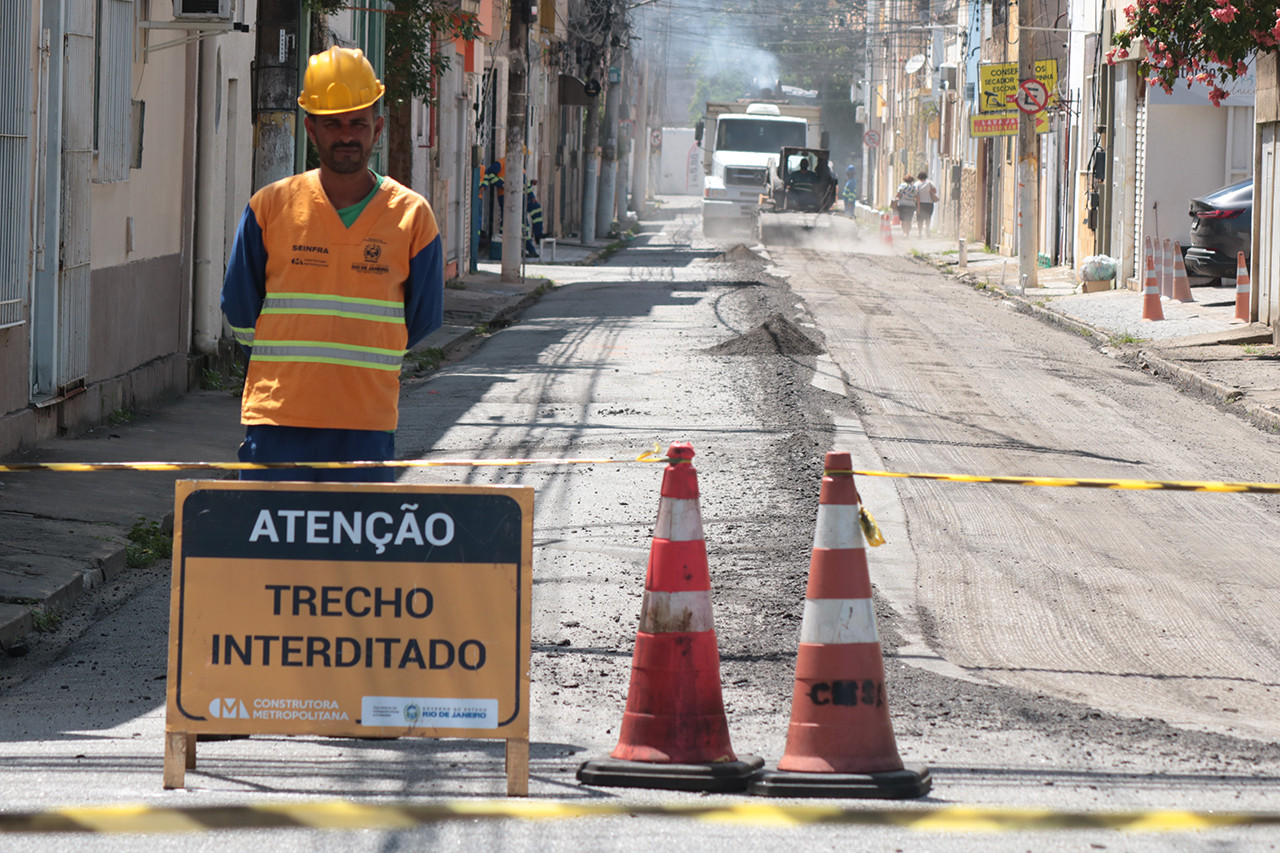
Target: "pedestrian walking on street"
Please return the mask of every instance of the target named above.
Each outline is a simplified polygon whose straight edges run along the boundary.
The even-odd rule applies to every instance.
[[[385,461],[395,459],[394,435],[398,420],[399,375],[405,351],[443,324],[442,244],[433,211],[422,196],[367,167],[385,120],[374,108],[386,89],[360,50],[335,47],[310,57],[299,102],[307,135],[318,151],[320,168],[274,182],[255,193],[243,214],[234,241],[222,293],[222,309],[249,361],[240,410],[247,434],[238,454],[242,462]],[[394,481],[393,468],[331,469],[292,468],[244,471],[241,478],[273,480]]]
[[[917,175],[917,212],[918,232],[919,236],[931,235],[931,219],[935,205],[939,198],[937,187],[928,177],[927,172],[923,170]]]
[[[895,199],[899,218],[904,236],[910,236],[912,219],[915,213],[917,204],[916,189],[913,178],[909,173],[898,186]]]

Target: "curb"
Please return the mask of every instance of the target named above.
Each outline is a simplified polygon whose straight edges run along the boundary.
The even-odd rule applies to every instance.
[[[33,604],[3,604],[0,613],[13,608],[21,608],[16,612],[0,615],[0,651],[9,657],[20,657],[26,654],[26,644],[21,641],[24,637],[37,631],[36,611],[61,612],[66,610],[95,588],[116,577],[127,569],[126,555],[128,546],[120,545],[101,556],[85,559],[81,568],[69,577],[65,583],[50,590],[40,603]],[[171,513],[168,518],[171,523],[172,517]]]

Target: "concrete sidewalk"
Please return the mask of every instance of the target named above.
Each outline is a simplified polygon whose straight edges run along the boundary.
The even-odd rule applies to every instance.
[[[136,524],[168,528],[172,520],[175,481],[182,479],[235,478],[234,471],[186,471],[164,472],[0,472],[0,650],[15,655],[25,652],[22,638],[53,614],[126,569],[129,530]],[[239,390],[198,390],[149,411],[133,413],[122,423],[103,425],[84,435],[54,439],[4,461],[12,463],[171,461],[234,462],[244,431],[239,422]],[[589,246],[566,242],[555,246],[555,262],[530,261],[524,268],[525,280],[512,283],[500,281],[501,262],[481,262],[477,273],[467,273],[447,286],[444,293],[445,324],[414,349],[439,349],[446,357],[467,344],[482,328],[501,326],[534,302],[563,266],[591,264],[614,244],[603,239]]]

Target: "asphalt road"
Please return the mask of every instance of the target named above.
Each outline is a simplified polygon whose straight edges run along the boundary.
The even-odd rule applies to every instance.
[[[735,749],[776,762],[783,749],[823,451],[850,450],[857,469],[1196,479],[1275,479],[1276,440],[1104,356],[1078,337],[1039,324],[910,260],[777,249],[770,260],[700,239],[695,215],[678,211],[600,268],[555,268],[557,289],[467,357],[406,390],[398,445],[403,456],[611,459],[586,464],[423,469],[404,475],[411,482],[530,485],[536,488],[531,787],[533,798],[602,803],[745,803],[746,799],[583,787],[573,777],[579,763],[613,749],[623,708],[661,476],[660,465],[633,461],[643,451],[685,439],[695,445],[727,711]],[[1056,810],[1273,808],[1280,753],[1274,742],[1275,644],[1267,623],[1277,610],[1266,544],[1275,542],[1274,500],[1238,495],[1195,495],[960,485],[864,477],[857,483],[890,542],[869,553],[899,752],[934,769],[933,795],[907,808],[993,804]],[[160,791],[168,574],[160,567],[135,573],[68,620],[63,631],[6,674],[0,790],[7,812],[74,804],[143,802],[155,805],[459,798],[475,802],[504,790],[499,743],[266,737],[202,745],[185,792]],[[942,836],[889,826],[788,826],[783,818],[734,824],[620,816],[544,822],[475,820],[403,830],[210,832],[147,838],[153,849],[399,850],[404,849],[604,850],[781,848],[927,850],[1264,850],[1277,836],[1263,827],[1131,836],[1104,829]],[[137,836],[6,836],[4,850],[136,850]],[[776,320],[820,345],[809,355],[789,336],[761,334],[762,322]]]

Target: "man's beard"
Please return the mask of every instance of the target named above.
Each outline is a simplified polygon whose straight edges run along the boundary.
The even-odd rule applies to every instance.
[[[358,145],[339,145],[331,146],[327,155],[321,158],[323,163],[332,171],[341,174],[350,174],[358,172],[366,168],[369,159],[362,146]],[[350,152],[355,152],[357,157],[341,156]]]

